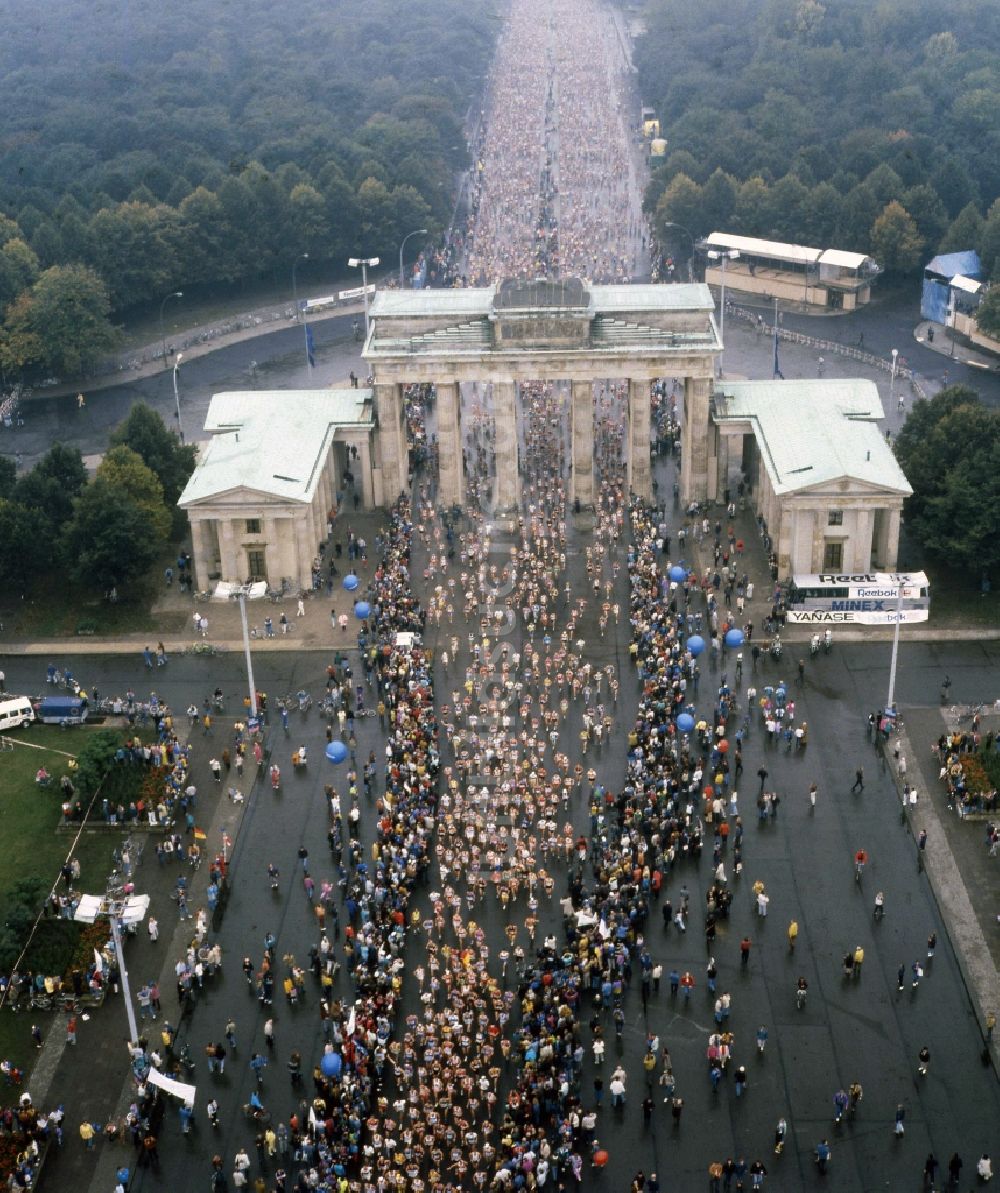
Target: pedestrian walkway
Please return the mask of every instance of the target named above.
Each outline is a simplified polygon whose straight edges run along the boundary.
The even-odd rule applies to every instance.
[[[268,306],[238,319],[232,329],[227,329],[230,321],[222,320],[202,328],[191,328],[183,332],[184,346],[180,350],[187,361],[207,356],[221,349],[281,331],[294,324],[293,308]],[[172,366],[177,358],[173,350],[165,363],[162,356],[162,347],[154,343],[145,348],[137,348],[115,367],[94,377],[34,390],[21,397],[22,401],[30,403],[32,398],[47,399],[72,396],[82,392],[84,396],[121,385],[125,382],[156,376]],[[331,310],[309,315],[309,323],[313,324],[345,316],[359,316],[364,308],[359,302],[350,302]],[[221,331],[218,326],[221,321],[226,329]],[[171,335],[171,345],[178,336]]]
[[[985,839],[985,824],[978,820],[965,820],[948,807],[947,793],[939,777],[939,760],[931,748],[942,734],[951,730],[941,707],[905,708],[905,729],[899,736],[903,756],[908,759],[907,779],[919,789],[916,807],[907,817],[906,823],[915,839],[922,830],[927,831],[926,870],[942,912],[948,920],[950,933],[981,1029],[985,1032],[986,1014],[1000,1015],[1000,927],[996,902],[985,893],[997,890],[997,859],[989,857]],[[999,1040],[993,1039],[993,1062],[1000,1072]],[[985,718],[984,733],[999,728],[996,717]],[[903,780],[897,776],[897,786],[901,792]]]
[[[917,324],[913,332],[914,338],[925,347],[943,356],[955,360],[957,364],[962,364],[985,371],[1000,372],[1000,355],[982,350],[953,335],[951,329],[940,323],[924,320]]]

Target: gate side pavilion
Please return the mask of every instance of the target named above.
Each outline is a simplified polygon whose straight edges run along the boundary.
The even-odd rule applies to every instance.
[[[732,460],[738,462],[754,508],[771,537],[777,575],[895,571],[903,503],[913,491],[878,425],[885,415],[875,382],[865,379],[720,381],[711,400],[711,452],[718,461],[719,493],[723,493]]]
[[[390,504],[407,485],[407,458],[402,391],[403,385],[433,382],[437,392],[439,495],[443,504],[464,503],[460,383],[492,383],[499,511],[511,510],[518,504],[519,492],[516,384],[520,382],[569,380],[572,390],[572,471],[570,497],[584,509],[594,505],[593,435],[595,382],[625,378],[629,383],[628,481],[636,495],[651,498],[649,447],[651,382],[660,377],[684,377],[684,403],[681,488],[684,501],[714,496],[714,473],[709,460],[709,407],[716,356],[722,351],[710,289],[704,285],[587,285],[577,278],[564,281],[505,281],[490,287],[411,291],[377,291],[370,310],[368,334],[363,354],[373,373],[377,424],[374,476],[376,504]]]
[[[328,520],[335,515],[348,473],[352,474],[365,508],[372,506],[371,443],[374,422],[370,390],[347,389],[229,392],[214,395],[204,426],[211,436],[178,502],[190,521],[195,579],[200,588],[209,589],[219,580],[240,585],[248,580],[265,580],[276,587],[284,581],[294,588],[312,586],[312,562],[327,534]]]

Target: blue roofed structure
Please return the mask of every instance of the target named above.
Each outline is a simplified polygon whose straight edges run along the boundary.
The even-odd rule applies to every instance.
[[[982,275],[982,267],[978,254],[973,250],[937,255],[924,269],[921,300],[921,318],[945,325],[949,316],[951,282],[957,275],[978,280]]]

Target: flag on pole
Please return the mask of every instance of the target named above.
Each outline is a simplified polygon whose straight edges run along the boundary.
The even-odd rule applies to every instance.
[[[773,339],[773,378],[778,378],[784,380],[783,374],[780,368],[779,360],[777,327],[775,325]]]
[[[195,840],[203,841],[207,840],[207,834],[202,830],[196,827],[195,826],[193,833]]]
[[[310,367],[315,367],[314,343],[312,329],[307,323],[305,331],[306,344],[307,352],[307,356]]]

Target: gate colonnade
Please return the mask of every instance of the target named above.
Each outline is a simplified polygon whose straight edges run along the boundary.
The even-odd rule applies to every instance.
[[[594,384],[625,378],[629,382],[628,477],[631,491],[648,500],[651,496],[650,447],[651,382],[662,377],[684,378],[681,495],[685,502],[714,496],[716,476],[709,457],[710,402],[716,359],[722,347],[714,317],[714,302],[707,285],[588,285],[577,278],[563,281],[506,281],[487,287],[442,290],[378,291],[371,306],[369,331],[363,354],[373,374],[377,423],[374,477],[376,504],[389,505],[406,488],[408,469],[402,390],[408,384],[432,382],[437,392],[439,499],[445,505],[464,503],[460,384],[471,382],[491,383],[495,438],[498,512],[512,511],[519,503],[517,384],[529,381],[568,381],[571,385],[572,466],[570,499],[584,509],[594,506]]]

